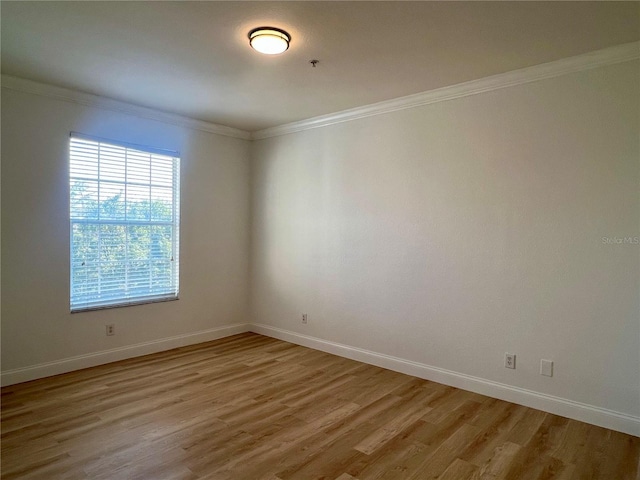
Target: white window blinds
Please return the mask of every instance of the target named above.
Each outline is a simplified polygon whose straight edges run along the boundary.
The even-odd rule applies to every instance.
[[[113,143],[72,133],[70,140],[70,192],[71,284],[70,304],[73,311],[177,299],[179,278],[179,180],[180,160],[177,153]]]

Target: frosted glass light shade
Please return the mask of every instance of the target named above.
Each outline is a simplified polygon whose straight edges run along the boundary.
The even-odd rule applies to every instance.
[[[291,37],[287,32],[273,27],[259,27],[249,32],[250,46],[260,53],[272,55],[282,53],[288,49]]]

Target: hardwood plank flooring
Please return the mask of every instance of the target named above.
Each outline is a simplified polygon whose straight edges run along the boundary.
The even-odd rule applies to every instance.
[[[639,438],[375,367],[252,333],[247,333],[214,341],[3,388],[1,424],[1,478],[12,479],[287,480],[349,480],[398,479],[481,480],[576,479],[638,480]]]

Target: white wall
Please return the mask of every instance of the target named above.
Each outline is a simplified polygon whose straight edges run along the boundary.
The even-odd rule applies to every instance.
[[[247,141],[213,134],[106,110],[89,107],[2,88],[2,368],[4,382],[5,372],[81,355],[88,356],[80,360],[26,371],[7,380],[21,380],[187,343],[209,339],[217,328],[221,335],[235,331],[218,327],[247,322],[249,219],[249,158]],[[73,314],[69,313],[68,139],[70,130],[105,138],[181,151],[181,237],[180,300],[169,302]],[[116,336],[105,336],[105,324],[115,323]],[[120,348],[114,355],[91,355]],[[145,342],[154,343],[145,347],[127,348]],[[169,342],[155,341],[180,336]]]
[[[513,389],[511,400],[532,398],[564,401],[571,417],[575,404],[615,419],[601,424],[638,434],[640,425],[640,245],[605,245],[603,237],[640,237],[640,67],[634,61],[453,100],[254,142],[249,159],[249,142],[138,117],[6,89],[2,93],[2,382],[19,381],[237,332],[247,328],[277,336],[392,366],[405,359],[407,370],[463,386],[501,396],[501,386]],[[69,253],[67,147],[69,131],[181,151],[182,157],[181,291],[180,301],[74,314],[69,314]],[[541,357],[555,361],[554,378],[537,375]],[[502,367],[504,351],[518,354],[516,371]],[[117,335],[106,338],[103,325],[115,322]],[[300,325],[301,313],[309,313],[309,325]]]
[[[507,384],[530,396],[524,389],[606,410],[637,422],[640,412],[640,245],[605,245],[603,237],[640,237],[639,166],[640,69],[637,60],[444,102],[257,141],[252,146],[252,321],[269,332],[305,342],[305,335],[442,369],[488,381],[492,385]],[[538,375],[541,357],[555,361],[553,378]],[[502,367],[506,351],[517,354],[517,370]],[[309,314],[309,325],[300,324],[303,311]]]

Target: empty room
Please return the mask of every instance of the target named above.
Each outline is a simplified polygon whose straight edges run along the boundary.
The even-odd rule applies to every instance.
[[[220,1],[1,1],[1,479],[212,480],[551,480],[640,480],[640,2]]]

